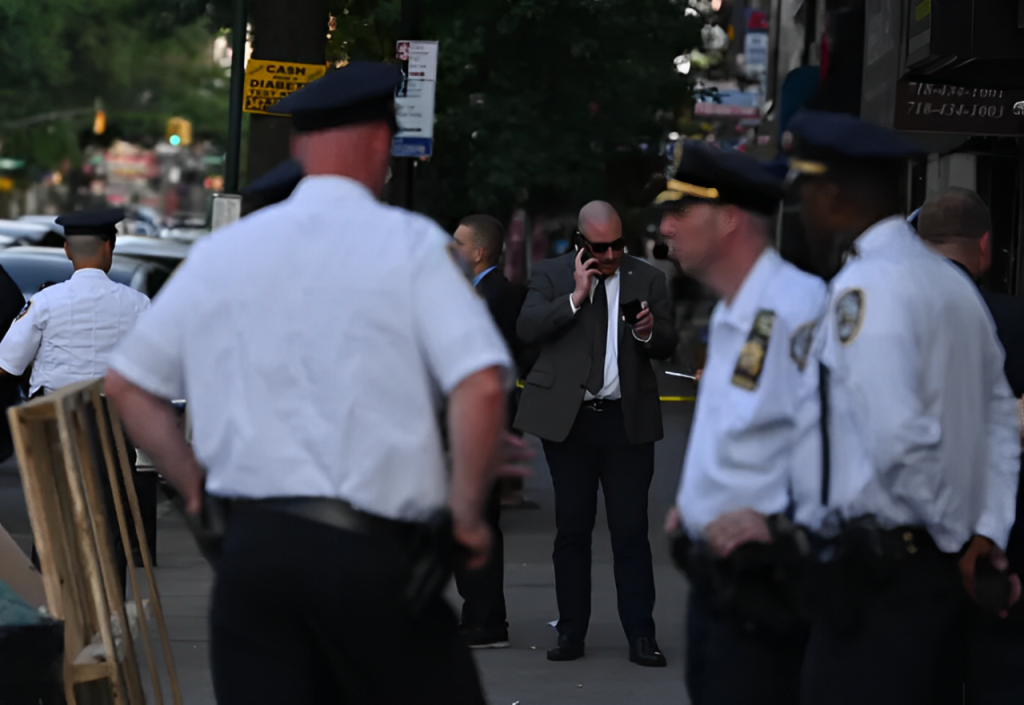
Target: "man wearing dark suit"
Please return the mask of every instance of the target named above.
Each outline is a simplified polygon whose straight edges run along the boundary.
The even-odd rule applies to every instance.
[[[1019,666],[1024,660],[1024,607],[1019,603],[1001,618],[974,604],[969,613],[967,650],[966,703],[970,705],[986,705],[990,703],[1024,702],[1024,670]],[[917,225],[919,235],[936,250],[957,265],[977,282],[991,266],[991,214],[982,199],[972,190],[952,188],[929,199],[919,213]],[[981,288],[980,292],[988,307],[1005,353],[1004,371],[1015,396],[1019,399],[1024,392],[1024,299],[997,293]],[[1017,496],[1017,518],[1010,535],[1006,556],[995,553],[992,563],[1009,574],[1024,574],[1024,495],[1019,486]],[[974,563],[979,555],[969,550],[960,561],[967,591],[977,600],[974,582]]]
[[[516,334],[516,322],[525,297],[525,287],[508,282],[498,265],[503,251],[504,229],[498,219],[485,215],[471,215],[463,219],[453,236],[451,246],[460,265],[466,269],[479,295],[483,297],[517,364],[522,365],[524,347]],[[484,516],[492,532],[491,554],[486,565],[475,572],[459,567],[455,572],[456,586],[464,601],[461,617],[461,630],[470,648],[503,648],[508,646],[508,628],[503,590],[503,570],[504,566],[503,537],[500,527],[500,488],[496,482],[488,498]],[[515,395],[510,393],[508,419],[514,418]]]
[[[540,344],[540,356],[527,377],[514,427],[541,437],[554,486],[557,532],[553,556],[559,614],[557,646],[548,652],[548,659],[559,662],[583,657],[591,603],[591,544],[599,484],[603,489],[612,543],[619,616],[630,647],[630,660],[644,666],[665,666],[665,660],[656,643],[653,617],[654,583],[648,532],[648,493],[654,470],[654,442],[663,436],[658,384],[650,360],[668,358],[677,345],[664,274],[641,260],[623,255],[622,222],[611,205],[596,200],[581,209],[578,224],[581,250],[536,264],[516,330],[526,344]],[[620,304],[639,303],[643,308],[631,326],[620,313]]]

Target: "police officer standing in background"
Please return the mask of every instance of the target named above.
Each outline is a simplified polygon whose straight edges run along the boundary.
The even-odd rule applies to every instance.
[[[471,569],[485,563],[491,539],[482,512],[504,426],[505,376],[512,363],[484,305],[445,254],[446,235],[427,219],[377,202],[387,175],[395,118],[393,96],[402,74],[390,65],[354,61],[290,95],[274,108],[293,116],[292,152],[307,174],[288,199],[203,238],[113,359],[106,387],[135,439],[182,494],[191,513],[201,512],[204,489],[227,504],[227,526],[211,606],[212,667],[218,703],[485,703],[475,667],[442,594],[456,538]],[[168,400],[184,397],[192,410],[194,451],[185,441]],[[447,476],[437,411],[446,397],[452,472]]]
[[[711,288],[721,297],[710,319],[707,359],[690,433],[674,517],[670,513],[669,530],[681,520],[691,545],[682,558],[692,585],[687,621],[687,686],[694,705],[772,704],[797,703],[807,626],[801,615],[797,586],[801,561],[787,513],[798,396],[814,323],[820,314],[825,294],[824,282],[784,261],[770,245],[773,219],[783,196],[782,182],[754,160],[737,153],[724,153],[701,142],[685,141],[669,189],[659,196],[655,206],[664,212],[660,229],[682,270]]]
[[[111,280],[108,276],[116,243],[116,226],[125,216],[120,208],[60,215],[55,222],[64,228],[65,252],[75,268],[70,280],[49,286],[34,295],[0,342],[0,367],[6,375],[21,376],[31,363],[30,396],[43,395],[66,385],[98,378],[105,373],[113,350],[134,326],[139,316],[149,307],[150,301],[146,295]],[[108,503],[108,528],[115,547],[114,556],[123,591],[126,586],[127,561],[114,513]],[[128,442],[127,447],[131,469],[135,471],[135,448]]]
[[[967,638],[966,702],[970,705],[1024,702],[1024,607],[1019,603],[1005,613],[1005,606],[988,600],[1000,596],[986,594],[984,587],[979,591],[970,577],[975,572],[965,555],[965,588],[977,604],[969,607]],[[980,280],[991,266],[991,213],[979,195],[967,189],[953,188],[929,198],[921,210],[917,225],[919,234],[931,247],[961,268],[974,281]],[[1024,396],[1024,299],[979,288],[996,325],[996,330],[1005,352],[1004,372],[1015,397]],[[1016,521],[1011,531],[1004,562],[999,556],[985,568],[987,575],[977,576],[977,580],[992,583],[1000,571],[1006,576],[1019,576],[1024,569],[1024,493],[1018,483],[1016,506]]]
[[[1013,519],[1019,467],[1020,441],[1015,401],[1003,375],[1003,355],[982,299],[969,279],[924,244],[901,215],[900,180],[916,146],[892,132],[847,115],[805,110],[793,117],[783,143],[792,151],[791,166],[799,175],[802,216],[815,260],[831,283],[824,318],[816,334],[812,365],[817,365],[820,386],[801,414],[793,487],[797,520],[816,532],[822,565],[804,668],[802,701],[808,705],[882,703],[960,703],[962,698],[958,630],[963,595],[957,553],[969,543],[966,556],[996,556],[1005,545]]]

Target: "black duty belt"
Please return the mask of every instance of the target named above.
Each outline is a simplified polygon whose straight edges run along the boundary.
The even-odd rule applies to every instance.
[[[248,508],[264,509],[292,515],[311,521],[354,533],[390,539],[405,543],[415,540],[424,527],[420,524],[387,519],[357,509],[344,500],[321,497],[296,497],[292,498],[275,498],[256,500],[236,500],[231,503],[231,512]]]
[[[596,398],[582,402],[581,408],[601,412],[612,408],[621,404],[621,399],[616,399]]]

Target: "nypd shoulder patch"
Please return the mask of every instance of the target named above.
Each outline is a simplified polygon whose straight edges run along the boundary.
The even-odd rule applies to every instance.
[[[18,315],[15,320],[19,320],[25,316],[29,310],[32,304],[30,299],[24,306]]]
[[[841,293],[835,303],[836,330],[840,342],[845,345],[853,341],[859,333],[863,324],[865,308],[865,295],[862,289],[850,289]]]
[[[732,384],[744,389],[752,391],[756,389],[763,368],[775,316],[774,311],[761,309],[756,315],[755,320],[746,342],[743,346],[732,377]]]

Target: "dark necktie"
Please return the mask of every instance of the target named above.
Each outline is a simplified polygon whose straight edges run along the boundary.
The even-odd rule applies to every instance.
[[[595,290],[591,307],[591,317],[593,322],[591,364],[585,387],[595,397],[604,385],[604,373],[607,343],[609,309],[604,278],[600,276]]]

